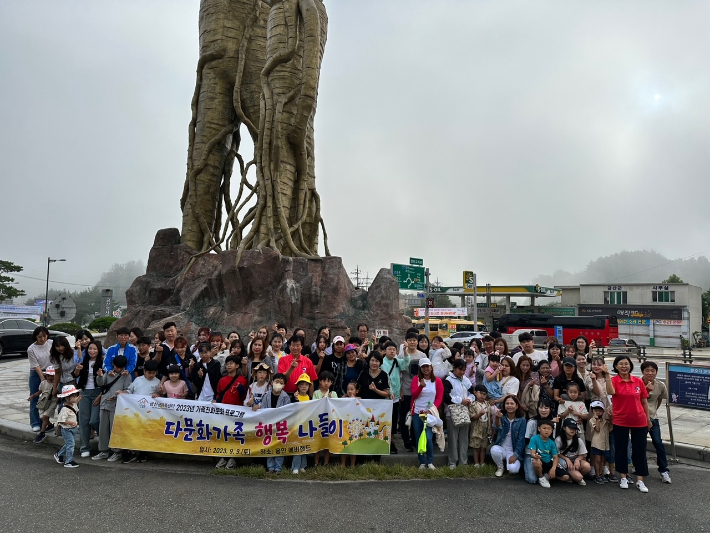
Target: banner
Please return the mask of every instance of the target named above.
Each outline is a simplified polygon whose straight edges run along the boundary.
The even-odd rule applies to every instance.
[[[332,399],[328,398],[291,404],[280,408],[253,411],[250,407],[126,394],[119,394],[110,442],[110,448],[181,454],[213,456],[249,456],[300,455],[327,449],[336,454],[369,455],[388,455],[390,449],[392,420],[392,402],[388,400],[364,400],[353,398]]]
[[[467,308],[429,308],[429,317],[452,316],[467,316]],[[415,308],[414,313],[415,317],[425,317],[425,308]]]

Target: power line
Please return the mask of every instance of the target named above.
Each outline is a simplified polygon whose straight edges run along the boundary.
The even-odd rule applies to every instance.
[[[710,250],[706,250],[684,257],[659,265],[646,269],[633,273],[617,278],[609,281],[614,282],[623,279],[658,268],[669,265],[682,260],[688,259],[695,256],[703,254],[710,251]]]
[[[83,284],[79,284],[59,281],[53,280],[48,280],[52,283],[67,285],[77,286],[90,288],[95,287],[99,288],[104,287],[118,289],[127,289],[127,287],[123,287],[112,285],[92,285],[87,283]],[[13,273],[12,276],[41,281],[46,281],[46,278],[39,278],[17,274]]]

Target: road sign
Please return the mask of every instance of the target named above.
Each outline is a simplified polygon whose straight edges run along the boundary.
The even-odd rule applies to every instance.
[[[434,298],[427,298],[427,307],[431,308],[430,309],[435,307],[434,302]]]
[[[426,296],[427,295],[423,292],[418,292],[417,294],[417,298],[425,298]]]
[[[434,286],[430,287],[430,292],[433,293],[452,293],[456,291],[457,287],[441,286]],[[462,289],[461,292],[463,292]]]
[[[465,292],[472,292],[476,286],[475,279],[475,274],[471,271],[463,271],[463,287]]]
[[[415,266],[423,266],[423,259],[417,258],[411,258],[410,256],[410,265]]]
[[[406,290],[410,290],[421,291],[425,290],[425,269],[422,267],[408,265],[392,264],[392,273],[397,280],[400,288]]]

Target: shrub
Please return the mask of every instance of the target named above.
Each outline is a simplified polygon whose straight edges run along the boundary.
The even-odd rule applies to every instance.
[[[119,319],[109,316],[108,316],[95,319],[88,325],[88,329],[95,331],[102,332],[106,332],[114,322]]]
[[[83,328],[79,324],[73,323],[59,323],[55,324],[49,324],[48,329],[56,331],[60,331],[66,333],[70,335],[75,335],[76,332]]]

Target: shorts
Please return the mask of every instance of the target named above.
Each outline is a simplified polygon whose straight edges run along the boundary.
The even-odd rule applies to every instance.
[[[548,473],[551,469],[553,464],[553,462],[542,462],[542,470],[543,474],[544,474]]]
[[[558,478],[568,475],[567,467],[567,463],[565,459],[560,459],[556,468],[555,472],[555,476]],[[552,463],[549,464],[552,465]]]
[[[488,447],[488,438],[482,437],[472,436],[470,442],[470,447],[477,449],[484,448]]]
[[[602,450],[594,447],[590,447],[590,451],[591,455],[599,456],[603,456],[607,461],[613,464],[614,460],[611,456],[611,451],[609,450]]]

